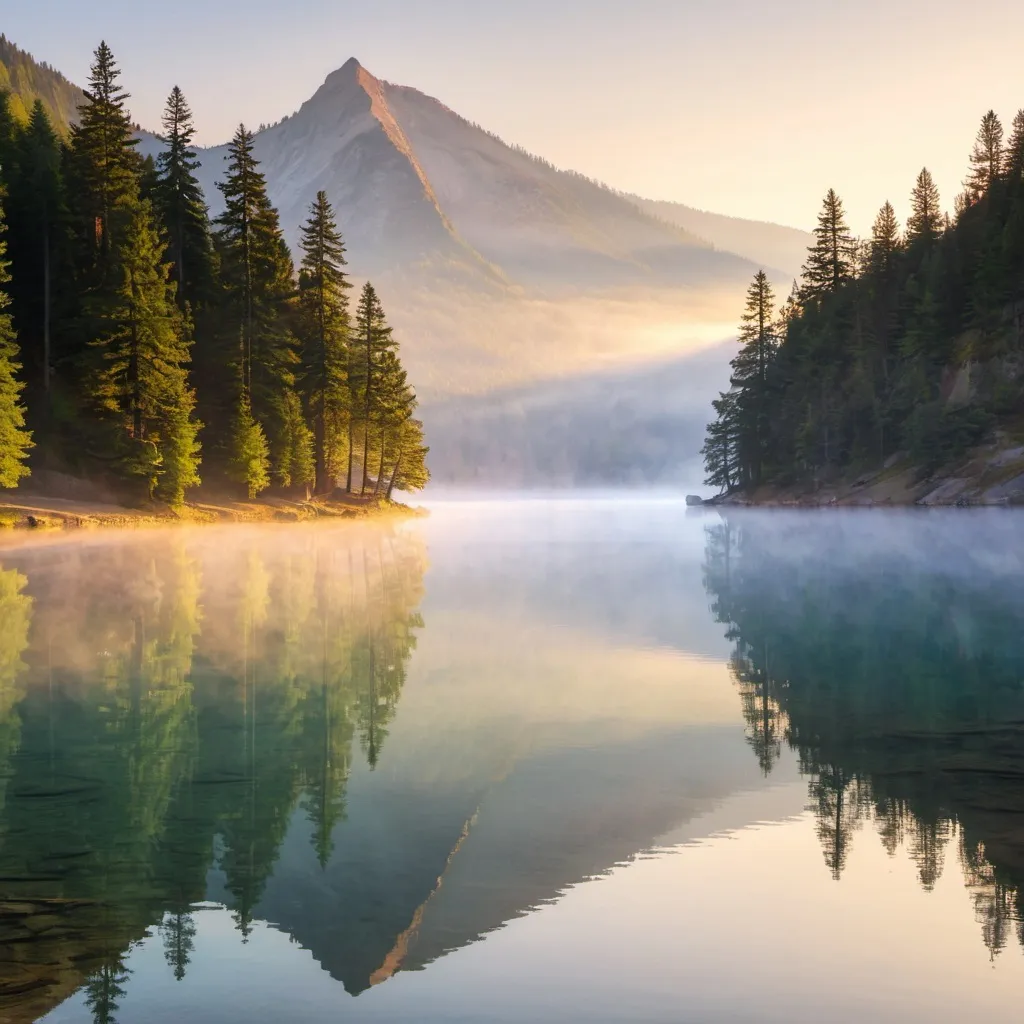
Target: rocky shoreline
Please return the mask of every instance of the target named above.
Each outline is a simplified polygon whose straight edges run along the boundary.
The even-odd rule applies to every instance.
[[[733,492],[703,501],[702,505],[811,508],[834,507],[1000,507],[1024,506],[1024,446],[1019,439],[1001,433],[993,441],[972,450],[968,455],[931,476],[923,477],[906,453],[895,453],[881,466],[853,477],[820,482],[816,487],[801,486],[785,487],[763,486],[750,493]]]

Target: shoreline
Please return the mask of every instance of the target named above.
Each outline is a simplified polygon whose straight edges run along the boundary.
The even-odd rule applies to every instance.
[[[976,447],[960,459],[925,477],[905,453],[897,453],[873,469],[819,484],[816,488],[806,485],[778,486],[765,484],[752,492],[721,495],[704,502],[709,507],[824,508],[834,507],[929,508],[949,507],[968,508],[1024,507],[1024,445],[1019,437],[1001,434],[992,442]]]
[[[418,517],[428,514],[424,509],[382,499],[312,499],[308,501],[294,501],[278,498],[249,501],[202,499],[186,502],[179,510],[167,507],[133,508],[110,503],[84,501],[16,492],[0,492],[0,533],[11,531],[54,531],[108,529],[139,529],[170,526],[284,524],[323,521],[361,520]]]

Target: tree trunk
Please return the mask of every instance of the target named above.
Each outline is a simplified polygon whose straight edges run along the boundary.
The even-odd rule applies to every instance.
[[[363,458],[361,494],[363,494],[368,486],[369,479],[368,474],[368,439],[371,401],[372,385],[372,332],[368,327],[366,339],[366,371],[364,411]]]
[[[350,411],[348,417],[347,434],[348,432],[348,452],[347,467],[346,492],[350,494],[352,493],[354,434],[352,416]]]
[[[382,427],[381,434],[381,448],[378,473],[374,489],[374,498],[378,497],[380,493],[382,481],[384,476],[385,464],[386,430]]]
[[[43,296],[44,308],[43,339],[43,382],[44,392],[47,397],[47,405],[49,405],[51,350],[51,272],[50,235],[48,217],[44,217],[43,237],[44,247],[44,292]]]
[[[386,500],[390,502],[392,500],[392,496],[401,464],[403,452],[400,448],[386,493]]]

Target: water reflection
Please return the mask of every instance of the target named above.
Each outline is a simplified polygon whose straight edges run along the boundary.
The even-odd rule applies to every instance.
[[[1001,957],[993,971],[971,916],[973,899],[992,955],[1016,941],[1024,880],[1024,834],[1020,833],[1024,657],[1024,522],[1013,516],[687,516],[677,503],[572,503],[549,509],[503,507],[451,512],[396,530],[303,527],[62,539],[0,550],[0,1019],[69,1021],[280,1020],[648,1020],[718,1020],[923,1019],[922,992],[950,1012],[987,1001],[995,1020],[1024,973],[1024,958]],[[930,971],[952,980],[944,990],[921,979]],[[763,1003],[765,985],[795,994]],[[748,986],[734,985],[735,962],[744,962]],[[872,953],[894,963],[884,978]]]
[[[418,627],[425,553],[413,538],[369,532],[340,546],[330,533],[308,531],[279,545],[202,542],[183,534],[6,552],[0,580],[0,764],[2,811],[0,937],[5,953],[0,982],[4,1010],[30,1020],[84,983],[94,1020],[113,1021],[130,975],[124,956],[157,925],[171,970],[179,980],[188,972],[195,934],[192,907],[206,898],[211,870],[220,878],[224,898],[244,939],[297,808],[309,822],[309,840],[321,865],[331,857],[333,829],[345,813],[346,785],[356,750],[374,767],[387,739]]]
[[[740,692],[749,743],[766,775],[772,771],[785,743],[795,751],[805,774],[827,869],[840,880],[856,833],[869,822],[890,854],[905,846],[916,864],[921,887],[932,891],[950,855],[959,859],[989,951],[997,955],[1014,935],[1024,945],[1024,790],[1024,577],[1021,573],[1022,527],[1015,517],[871,517],[732,516],[707,528],[705,583],[715,615],[735,644],[730,667]]]

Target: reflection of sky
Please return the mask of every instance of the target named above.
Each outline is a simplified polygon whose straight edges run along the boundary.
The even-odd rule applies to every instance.
[[[204,144],[224,142],[240,119],[253,126],[278,120],[310,97],[326,75],[354,54],[376,75],[431,93],[468,118],[550,160],[606,181],[615,187],[723,212],[812,227],[824,190],[834,186],[847,203],[855,230],[866,234],[875,211],[889,197],[905,219],[909,189],[922,163],[934,170],[947,210],[960,188],[980,115],[993,106],[1008,125],[1022,101],[1019,48],[1024,29],[1024,6],[1012,0],[975,0],[968,10],[957,0],[864,0],[856,4],[785,0],[767,5],[748,0],[528,0],[502,4],[465,0],[297,0],[289,5],[270,0],[180,0],[171,19],[157,6],[126,0],[36,0],[4,5],[4,31],[16,42],[84,84],[91,49],[105,36],[123,65],[137,121],[155,127],[169,88],[177,82],[192,102]]]

